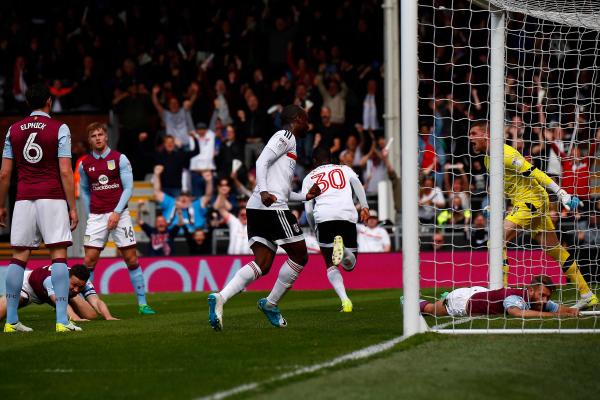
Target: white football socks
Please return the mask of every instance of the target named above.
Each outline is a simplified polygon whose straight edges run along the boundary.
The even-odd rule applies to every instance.
[[[261,276],[262,272],[255,262],[250,262],[239,269],[233,277],[220,292],[224,303],[247,287],[250,284]]]
[[[281,299],[289,289],[290,289],[304,267],[288,259],[286,263],[281,268],[276,282],[270,294],[268,295],[267,300],[269,304],[276,306]]]
[[[342,301],[348,300],[349,299],[346,293],[343,281],[343,278],[340,272],[336,266],[332,266],[327,269],[327,276],[330,282],[336,293]]]
[[[349,271],[353,269],[356,263],[356,258],[355,254],[351,251],[345,248],[344,252],[344,256],[341,262],[341,263],[344,268],[345,269]]]

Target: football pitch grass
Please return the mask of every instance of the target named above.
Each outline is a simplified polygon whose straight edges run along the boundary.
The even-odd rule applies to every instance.
[[[339,302],[333,292],[290,292],[282,303],[282,310],[290,325],[285,329],[274,329],[256,308],[256,300],[265,294],[255,292],[243,293],[225,305],[224,332],[214,332],[207,324],[206,293],[174,293],[149,295],[149,301],[159,314],[145,317],[137,315],[133,295],[113,295],[104,297],[111,310],[121,321],[96,321],[80,323],[85,332],[69,334],[53,333],[53,311],[47,306],[30,306],[19,313],[23,322],[36,330],[30,334],[0,335],[0,398],[29,399],[71,398],[100,399],[124,398],[135,399],[195,399],[241,387],[253,388],[236,394],[233,398],[395,399],[478,398],[506,399],[519,398],[589,398],[598,392],[597,366],[600,361],[600,335],[486,335],[450,336],[435,334],[418,335],[370,358],[346,362],[304,374],[294,375],[299,369],[323,364],[354,351],[397,338],[402,334],[402,317],[399,304],[400,291],[354,291],[350,294],[356,308],[352,314],[338,313]]]

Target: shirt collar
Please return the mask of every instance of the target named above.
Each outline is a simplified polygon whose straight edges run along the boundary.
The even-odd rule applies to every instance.
[[[95,159],[101,159],[99,158],[105,159],[108,155],[111,150],[108,146],[102,154],[98,154],[94,151],[92,151],[92,154]]]
[[[34,116],[38,115],[40,116],[44,116],[48,118],[50,118],[50,115],[42,111],[36,110],[31,113],[30,116]]]

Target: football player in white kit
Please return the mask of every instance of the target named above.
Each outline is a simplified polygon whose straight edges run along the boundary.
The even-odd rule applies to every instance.
[[[315,169],[306,176],[303,182],[302,193],[315,184],[319,186],[321,194],[313,200],[305,203],[308,222],[316,233],[318,242],[327,267],[327,276],[335,291],[342,302],[341,312],[352,312],[353,306],[346,293],[341,273],[338,269],[339,264],[347,271],[352,271],[355,267],[357,255],[357,233],[356,224],[358,215],[353,198],[353,191],[359,200],[361,209],[360,214],[361,220],[366,221],[369,216],[369,209],[364,189],[356,173],[347,166],[332,164],[330,150],[325,147],[318,147],[313,153]]]
[[[301,230],[296,219],[290,211],[287,203],[289,199],[297,201],[312,200],[321,192],[316,184],[304,195],[292,192],[291,188],[296,162],[296,137],[304,137],[308,129],[308,115],[300,106],[288,105],[282,110],[281,117],[283,129],[277,132],[272,136],[257,160],[256,165],[257,184],[247,204],[247,225],[249,244],[256,259],[242,267],[220,292],[208,295],[209,315],[209,323],[217,332],[223,329],[223,305],[255,280],[269,271],[273,262],[278,246],[283,247],[289,258],[280,270],[275,285],[267,298],[263,298],[258,301],[258,307],[265,315],[271,324],[276,327],[285,327],[288,323],[282,316],[278,306],[279,301],[291,287],[308,261],[307,247]]]

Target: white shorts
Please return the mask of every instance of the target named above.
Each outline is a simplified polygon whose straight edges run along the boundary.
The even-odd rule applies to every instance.
[[[38,249],[42,240],[47,247],[67,247],[72,245],[72,236],[70,228],[70,223],[67,204],[65,200],[55,199],[40,199],[36,200],[20,200],[15,202],[11,227],[11,246],[16,249]]]
[[[445,305],[449,315],[453,317],[463,317],[467,316],[467,312],[466,307],[468,300],[476,293],[490,290],[484,287],[476,286],[475,287],[461,288],[451,291],[448,295],[445,300]]]
[[[119,249],[124,249],[131,248],[136,246],[136,238],[131,219],[128,210],[124,210],[120,215],[120,219],[116,228],[109,232],[107,228],[108,220],[112,212],[101,214],[90,214],[87,222],[84,239],[84,247],[100,249],[104,249],[110,233],[111,238]]]
[[[36,296],[34,291],[32,287],[30,286],[29,281],[30,276],[33,271],[29,270],[25,271],[21,293],[21,298],[27,299],[24,306],[28,305],[32,303],[38,304],[42,304],[41,300]]]

